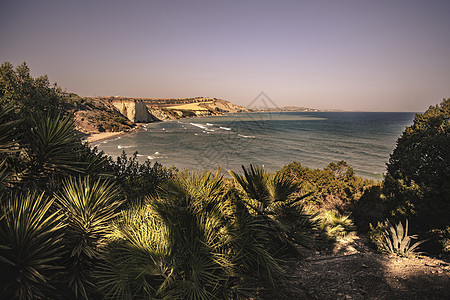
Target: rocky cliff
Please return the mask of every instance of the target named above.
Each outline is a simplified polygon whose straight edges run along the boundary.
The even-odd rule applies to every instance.
[[[119,110],[119,112],[123,115],[128,118],[131,122],[138,123],[147,123],[156,121],[160,120],[149,112],[145,102],[135,99],[116,99],[118,100],[113,100],[109,101]]]
[[[161,120],[175,119],[198,116],[208,116],[221,115],[225,113],[232,113],[248,111],[246,108],[233,104],[228,101],[215,98],[202,97],[190,98],[171,98],[167,99],[147,98],[132,98],[112,97],[110,98],[97,98],[102,101],[107,101],[111,103],[125,116],[130,120],[134,122],[151,122]]]
[[[105,97],[89,97],[83,98],[79,97],[76,102],[74,112],[77,129],[81,132],[86,133],[95,133],[109,131],[126,131],[136,126],[136,123],[148,123],[158,121],[200,116],[211,116],[222,115],[226,113],[247,112],[246,108],[233,104],[228,101],[215,98],[200,97],[194,98],[175,98],[167,99],[145,98]]]

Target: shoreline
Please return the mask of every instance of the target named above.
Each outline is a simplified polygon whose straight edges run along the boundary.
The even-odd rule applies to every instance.
[[[141,130],[143,125],[137,124],[137,126],[127,131],[113,132],[109,132],[93,133],[84,135],[81,139],[82,142],[86,142],[90,145],[93,143],[111,139],[115,137],[129,134],[137,132]]]
[[[142,130],[144,125],[147,124],[157,123],[162,122],[167,122],[175,120],[176,119],[171,119],[169,120],[164,120],[146,123],[136,123],[136,127],[131,129],[127,131],[113,132],[106,132],[96,133],[86,134],[80,138],[82,142],[86,142],[89,144],[102,141],[111,139],[118,136],[130,134]],[[180,119],[184,119],[195,118],[197,117],[200,118],[209,117],[211,116],[196,116],[194,117],[185,117]],[[225,116],[229,114],[228,112],[228,114],[218,115],[221,116]]]

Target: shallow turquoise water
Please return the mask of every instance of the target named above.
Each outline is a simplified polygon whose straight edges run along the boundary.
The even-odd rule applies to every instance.
[[[137,151],[141,161],[148,159],[170,166],[174,165],[179,168],[202,169],[214,169],[220,166],[225,170],[240,171],[240,165],[258,164],[270,171],[278,170],[288,163],[295,161],[312,168],[324,168],[331,162],[345,160],[352,166],[357,174],[366,178],[381,179],[390,154],[394,148],[397,139],[406,127],[412,124],[414,113],[344,112],[285,112],[281,113],[242,113],[219,117],[210,117],[194,118],[150,124],[142,131],[95,144],[109,155],[116,156],[125,151],[128,155]]]

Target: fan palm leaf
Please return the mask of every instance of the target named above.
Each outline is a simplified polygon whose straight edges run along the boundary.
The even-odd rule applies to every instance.
[[[98,274],[100,282],[104,282],[104,291],[108,298],[115,299],[139,298],[176,299],[227,299],[234,284],[234,266],[231,257],[228,222],[230,210],[222,177],[217,173],[205,172],[199,173],[181,172],[166,184],[157,196],[150,197],[146,206],[122,215],[122,221],[118,222],[113,236],[114,240],[107,249],[102,267]]]

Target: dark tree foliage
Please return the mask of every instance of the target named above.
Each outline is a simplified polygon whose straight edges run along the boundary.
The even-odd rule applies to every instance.
[[[450,126],[450,99],[444,99],[439,105],[431,106],[424,114],[416,114],[413,125],[407,127],[399,139],[387,165],[387,174],[384,181],[384,191],[389,207],[393,214],[401,216],[412,217],[416,225],[420,225],[422,229],[441,228],[450,223]]]
[[[139,206],[144,203],[145,198],[149,196],[155,196],[158,190],[159,186],[173,176],[175,169],[169,169],[158,163],[151,164],[150,160],[146,160],[143,164],[137,161],[137,152],[129,157],[124,153],[115,161],[110,158],[109,165],[110,171],[113,175],[116,182],[119,183],[126,198],[126,205],[131,206]]]
[[[67,110],[68,106],[68,97],[56,83],[52,85],[46,75],[41,76],[34,78],[30,75],[30,70],[25,62],[18,66],[14,69],[13,64],[6,62],[0,66],[0,97],[5,103],[14,106],[16,112],[25,117],[35,116],[40,114],[53,116],[64,113],[68,114]]]

